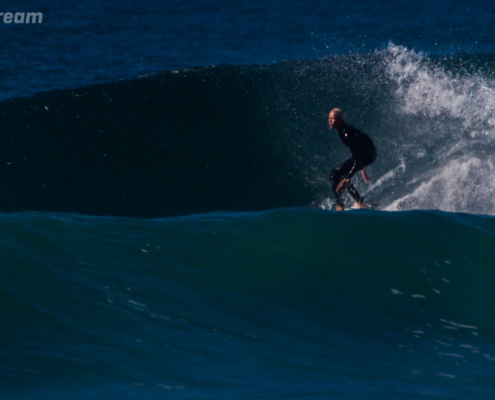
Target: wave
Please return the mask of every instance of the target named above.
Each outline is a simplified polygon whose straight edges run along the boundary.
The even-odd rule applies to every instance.
[[[495,214],[491,193],[495,189],[493,153],[494,119],[493,107],[495,86],[491,72],[495,59],[489,55],[432,56],[390,44],[387,49],[370,54],[342,55],[309,61],[292,61],[269,65],[225,65],[160,72],[135,79],[68,90],[53,91],[0,103],[0,118],[6,134],[0,139],[3,152],[0,168],[1,180],[0,211],[38,210],[141,217],[160,217],[217,211],[251,211],[292,206],[330,207],[332,200],[328,172],[349,156],[348,151],[328,129],[326,119],[330,109],[338,105],[346,111],[349,122],[371,135],[378,147],[378,160],[370,169],[376,183],[367,188],[358,180],[357,185],[370,201],[387,210],[433,209],[481,214]]]
[[[383,380],[410,393],[452,390],[470,394],[494,388],[489,372],[495,359],[493,311],[493,241],[495,230],[493,217],[425,211],[389,213],[370,211],[336,213],[314,209],[296,208],[252,213],[216,213],[160,219],[140,219],[45,213],[4,214],[0,216],[1,253],[2,257],[0,291],[2,325],[3,351],[2,388],[8,393],[40,395],[45,387],[51,399],[54,386],[60,396],[83,398],[100,393],[140,392],[187,389],[189,395],[202,398],[212,389],[267,397],[266,391],[294,393],[307,389],[316,394],[345,393],[349,380],[357,397],[391,389],[366,384],[374,380]]]

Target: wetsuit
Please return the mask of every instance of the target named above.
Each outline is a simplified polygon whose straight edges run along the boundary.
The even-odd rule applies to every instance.
[[[344,179],[350,180],[355,174],[373,163],[376,158],[376,149],[370,137],[366,134],[344,123],[338,131],[341,141],[351,150],[352,157],[347,160],[336,168],[330,172],[330,179],[336,200],[337,206],[343,206],[344,202],[341,195],[337,194],[336,190],[340,182]],[[349,181],[348,190],[352,197],[359,203],[363,202],[364,198],[360,196],[355,187]]]

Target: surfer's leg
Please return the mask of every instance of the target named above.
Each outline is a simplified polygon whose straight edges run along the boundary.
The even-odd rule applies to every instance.
[[[352,183],[349,183],[348,188],[349,194],[353,197],[356,202],[355,206],[359,207],[360,208],[369,209],[372,207],[366,203],[365,204],[364,197],[360,196],[360,195],[357,190]]]
[[[356,167],[356,172],[361,171],[364,181],[370,184],[371,180],[365,168],[373,163],[376,159],[376,150],[374,149],[365,159],[361,164]],[[356,202],[354,206],[361,208],[369,209],[372,207],[365,203],[364,198],[359,193],[353,184],[350,181],[347,188],[350,194]]]
[[[349,193],[357,203],[361,203],[364,202],[364,197],[360,196],[360,195],[354,185],[350,182],[349,183],[347,188],[349,192]]]
[[[340,176],[339,171],[335,170],[333,170],[330,174],[330,180],[334,194],[335,199],[336,201],[337,211],[339,211],[343,210],[344,202],[342,196],[343,193],[340,194],[336,193],[336,189],[340,181]]]
[[[350,172],[355,163],[354,159],[350,158],[336,168],[330,172],[329,178],[331,183],[335,198],[337,207],[337,210],[343,210],[344,204],[343,198],[341,194],[336,193],[336,190],[339,184]]]

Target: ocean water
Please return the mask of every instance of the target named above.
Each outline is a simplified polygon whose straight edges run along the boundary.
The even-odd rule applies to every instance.
[[[62,0],[48,4],[35,0],[3,7],[0,12],[43,12],[42,24],[0,24],[3,36],[0,75],[0,255],[0,334],[0,399],[215,399],[219,398],[368,399],[493,399],[495,394],[495,201],[495,87],[494,4],[487,2],[346,2],[290,1],[230,3],[219,1],[77,2]],[[327,174],[350,154],[327,124],[328,111],[336,106],[345,109],[348,121],[369,134],[377,145],[378,159],[369,169],[373,181],[369,186],[356,176],[356,187],[376,209],[336,213]]]

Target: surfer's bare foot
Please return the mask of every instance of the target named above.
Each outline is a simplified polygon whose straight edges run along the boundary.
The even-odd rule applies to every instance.
[[[344,207],[342,206],[336,206],[336,211],[343,211],[344,209]]]

